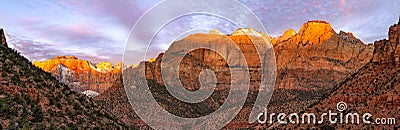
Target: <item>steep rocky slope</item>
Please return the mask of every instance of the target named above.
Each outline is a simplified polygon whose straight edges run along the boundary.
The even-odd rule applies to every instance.
[[[398,122],[400,119],[399,115],[400,105],[400,61],[398,60],[400,57],[400,18],[398,23],[390,27],[388,34],[390,39],[379,40],[374,43],[375,49],[374,49],[373,58],[368,63],[335,87],[329,96],[318,103],[307,108],[303,113],[316,113],[314,114],[319,115],[330,110],[337,113],[341,113],[336,108],[336,103],[343,102],[347,103],[347,109],[342,112],[345,116],[348,113],[356,113],[360,114],[369,113],[373,114],[370,120],[368,120],[375,124],[364,124],[360,118],[360,124],[330,124],[326,119],[323,124],[313,125],[296,125],[292,124],[279,127],[282,128],[296,128],[294,129],[302,128],[302,129],[314,127],[324,129],[328,128],[343,129],[399,129],[400,125]],[[378,124],[375,122],[377,118],[395,118],[396,122],[390,125]]]
[[[78,128],[85,129],[92,128],[90,129],[103,128],[107,129],[116,128],[128,128],[117,118],[108,112],[91,99],[81,94],[72,91],[65,85],[61,84],[53,77],[49,73],[45,72],[40,69],[33,66],[27,59],[23,57],[17,52],[7,47],[5,40],[0,47],[0,129],[74,129]],[[3,32],[0,37],[4,38]]]
[[[140,127],[146,127],[144,126],[140,126],[140,119],[135,113],[132,108],[132,107],[129,103],[128,99],[126,95],[125,90],[122,83],[122,78],[118,78],[108,90],[104,93],[99,96],[95,97],[95,99],[100,105],[105,106],[106,109],[117,116],[122,121],[127,124],[134,125]]]
[[[57,56],[57,57],[43,61],[37,61],[33,62],[33,65],[38,67],[42,69],[47,72],[50,72],[62,82],[68,85],[71,89],[75,91],[82,92],[88,90],[92,90],[101,93],[108,89],[120,74],[122,70],[123,66],[121,62],[117,63],[114,67],[110,62],[101,62],[95,65],[90,62],[86,60],[81,60],[74,56]]]
[[[2,29],[0,29],[1,41],[1,45],[6,46],[4,47],[8,47],[5,36],[4,30]]]

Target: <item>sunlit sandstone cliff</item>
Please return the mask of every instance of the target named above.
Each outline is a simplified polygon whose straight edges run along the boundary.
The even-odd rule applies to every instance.
[[[89,90],[93,90],[100,93],[104,92],[107,88],[111,87],[112,84],[121,72],[123,68],[121,61],[114,66],[113,66],[108,62],[101,62],[94,66],[91,62],[84,60],[79,59],[74,56],[57,56],[55,58],[43,61],[37,61],[33,62],[34,65],[44,70],[44,71],[49,72],[66,82],[68,82],[68,84],[73,90],[82,91]]]
[[[336,83],[344,78],[344,77],[368,62],[371,56],[372,58],[373,45],[367,45],[355,37],[350,33],[342,32],[336,33],[327,22],[321,21],[309,21],[303,25],[296,35],[284,35],[286,40],[278,40],[274,46],[278,68],[278,75],[276,88],[310,90],[331,88]],[[290,34],[294,34],[292,30]]]
[[[245,54],[253,53],[255,50],[244,46],[259,42],[255,39],[266,39],[271,41],[274,48],[278,73],[277,76],[276,88],[303,90],[313,90],[328,89],[354,71],[369,61],[370,57],[372,57],[373,45],[367,45],[349,33],[344,32],[336,33],[326,21],[309,21],[303,25],[297,34],[293,29],[285,31],[283,35],[276,39],[251,29],[238,29],[228,37],[230,40],[224,41],[219,39],[226,36],[215,30],[212,31],[208,34],[193,34],[171,45],[186,43],[193,43],[202,44],[211,43],[215,44],[219,43],[222,44],[231,40],[240,46],[241,51]],[[195,83],[194,73],[190,73],[193,69],[197,68],[203,64],[210,64],[211,63],[221,65],[226,63],[225,59],[216,55],[211,55],[201,51],[189,53],[188,61],[183,60],[181,70],[184,76],[190,79],[182,82]],[[147,63],[149,73],[147,73],[149,79],[153,79],[163,84],[160,74],[160,66],[162,54],[152,63]],[[261,62],[256,55],[249,55],[245,57],[249,61],[248,66],[257,65],[255,61]],[[227,53],[226,58],[234,53]],[[229,79],[225,76],[221,76],[222,79]],[[221,48],[230,50],[222,45]],[[184,75],[186,71],[189,75]],[[250,40],[249,36],[254,38]]]

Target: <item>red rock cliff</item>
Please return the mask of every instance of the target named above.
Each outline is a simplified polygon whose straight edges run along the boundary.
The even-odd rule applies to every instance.
[[[389,40],[385,39],[378,41],[374,42],[374,46],[375,48],[373,58],[371,61],[371,62],[382,63],[399,63],[400,61],[400,25],[400,21],[399,19],[399,23],[394,25],[389,28],[388,37],[389,35]]]
[[[108,62],[100,62],[95,66],[90,62],[86,60],[81,60],[74,56],[58,56],[54,58],[44,61],[36,61],[32,64],[42,69],[47,72],[49,72],[56,76],[60,77],[60,72],[59,65],[61,65],[68,69],[63,75],[62,79],[67,82],[71,89],[78,91],[93,90],[97,92],[102,93],[112,85],[116,78],[118,78],[123,68],[122,62],[117,63],[114,67]]]
[[[350,33],[341,32],[337,34],[326,21],[309,21],[303,25],[297,34],[294,30],[289,30],[276,40],[274,46],[278,72],[277,76],[276,88],[307,90],[313,90],[328,89],[354,71],[368,62],[372,56],[373,46],[364,44]],[[269,37],[250,28],[251,29],[239,29],[229,36],[223,35],[219,33],[207,34],[194,34],[175,43],[210,44],[210,46],[217,44],[221,45],[219,49],[226,50],[233,50],[222,44],[227,44],[230,40],[234,41],[245,55],[249,66],[256,66],[260,59],[253,54],[255,49],[247,46],[252,45],[252,41],[249,36],[258,39],[270,39]],[[221,57],[229,57],[233,52],[219,55],[210,53],[206,51],[196,51],[187,55],[188,61],[183,60],[180,67],[182,75],[191,80],[182,80],[189,84],[198,81],[196,76],[199,73],[190,73],[196,71],[200,71],[201,66],[224,66],[227,61]],[[149,79],[155,80],[163,84],[160,72],[160,65],[162,54],[152,63],[148,62],[147,74]],[[220,78],[228,80],[228,72],[220,73]],[[224,67],[216,67],[222,72]],[[253,44],[259,41],[253,39]],[[227,84],[227,81],[220,83]],[[240,65],[243,63],[237,63]]]
[[[356,38],[350,33],[346,33],[342,31],[338,34],[334,31],[328,23],[324,21],[309,21],[302,26],[298,33],[292,36],[288,35],[289,31],[279,38],[284,38],[287,40],[278,40],[274,46],[278,68],[277,88],[310,90],[331,88],[336,83],[342,80],[344,77],[365,64],[368,63],[373,51],[373,46],[369,45],[366,45]],[[290,31],[292,35],[294,31]]]

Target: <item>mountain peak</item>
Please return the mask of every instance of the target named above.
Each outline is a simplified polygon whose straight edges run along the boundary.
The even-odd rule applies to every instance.
[[[93,66],[92,63],[86,60],[79,59],[75,56],[55,56],[57,57],[44,61],[34,61],[33,64],[38,67],[48,72],[53,71],[56,69],[58,64],[62,64],[66,66],[67,68],[77,72],[80,73],[87,72],[91,72],[95,73],[99,72],[103,73],[112,72],[120,72],[121,70],[122,65],[118,65],[118,67],[114,68],[111,63],[107,62],[101,62]]]
[[[53,59],[79,59],[75,56],[57,56]]]
[[[319,20],[312,20],[314,21],[309,21],[303,24],[303,25],[299,31],[299,33],[316,32],[333,32],[333,30],[331,26],[328,22]]]
[[[209,34],[213,34],[222,35],[226,35],[218,30],[214,29],[212,30],[211,30],[207,33]]]
[[[0,29],[1,45],[7,46],[5,47],[8,47],[5,36],[4,30],[2,29]]]
[[[267,41],[270,41],[273,46],[276,42],[276,39],[270,36],[269,36],[262,32],[257,31],[252,28],[240,28],[235,31],[235,32],[230,35],[233,36],[242,36],[240,35],[254,36],[262,38]]]
[[[325,21],[317,20],[313,20],[315,21],[309,21],[302,26],[297,35],[301,37],[298,38],[299,41],[297,42],[306,43],[317,44],[322,42],[330,38],[334,33],[334,31],[329,23]]]
[[[296,35],[296,31],[293,29],[289,29],[285,31],[282,35],[283,36],[278,37],[278,41],[282,41],[286,40],[295,35]]]
[[[257,31],[252,28],[241,28],[237,29],[233,34],[232,32],[232,36],[245,35],[259,36],[260,37],[264,36],[266,35],[262,33]]]

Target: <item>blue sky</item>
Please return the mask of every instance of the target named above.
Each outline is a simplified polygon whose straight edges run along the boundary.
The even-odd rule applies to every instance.
[[[51,58],[57,55],[74,55],[94,62],[105,61],[110,61],[114,63],[122,60],[122,56],[128,35],[135,22],[142,14],[160,1],[156,0],[86,0],[78,1],[62,0],[56,1],[34,0],[0,0],[0,27],[5,29],[8,42],[10,46],[16,49],[31,60],[42,60]],[[266,28],[268,35],[277,37],[287,29],[291,28],[298,30],[302,24],[309,20],[323,20],[328,21],[337,33],[341,30],[352,33],[366,43],[371,43],[376,40],[387,38],[387,33],[388,27],[398,21],[400,13],[400,1],[396,0],[388,0],[384,1],[372,0],[309,0],[305,1],[299,0],[239,0],[257,15]],[[164,51],[170,43],[163,43],[163,37],[168,38],[175,35],[176,32],[183,31],[175,27],[159,33],[160,42],[154,44],[153,55]],[[178,25],[182,25],[195,27],[203,24],[218,23],[218,19],[209,19],[199,16],[194,17],[189,17],[183,20],[177,20]],[[231,27],[221,31],[229,33],[235,29]]]

